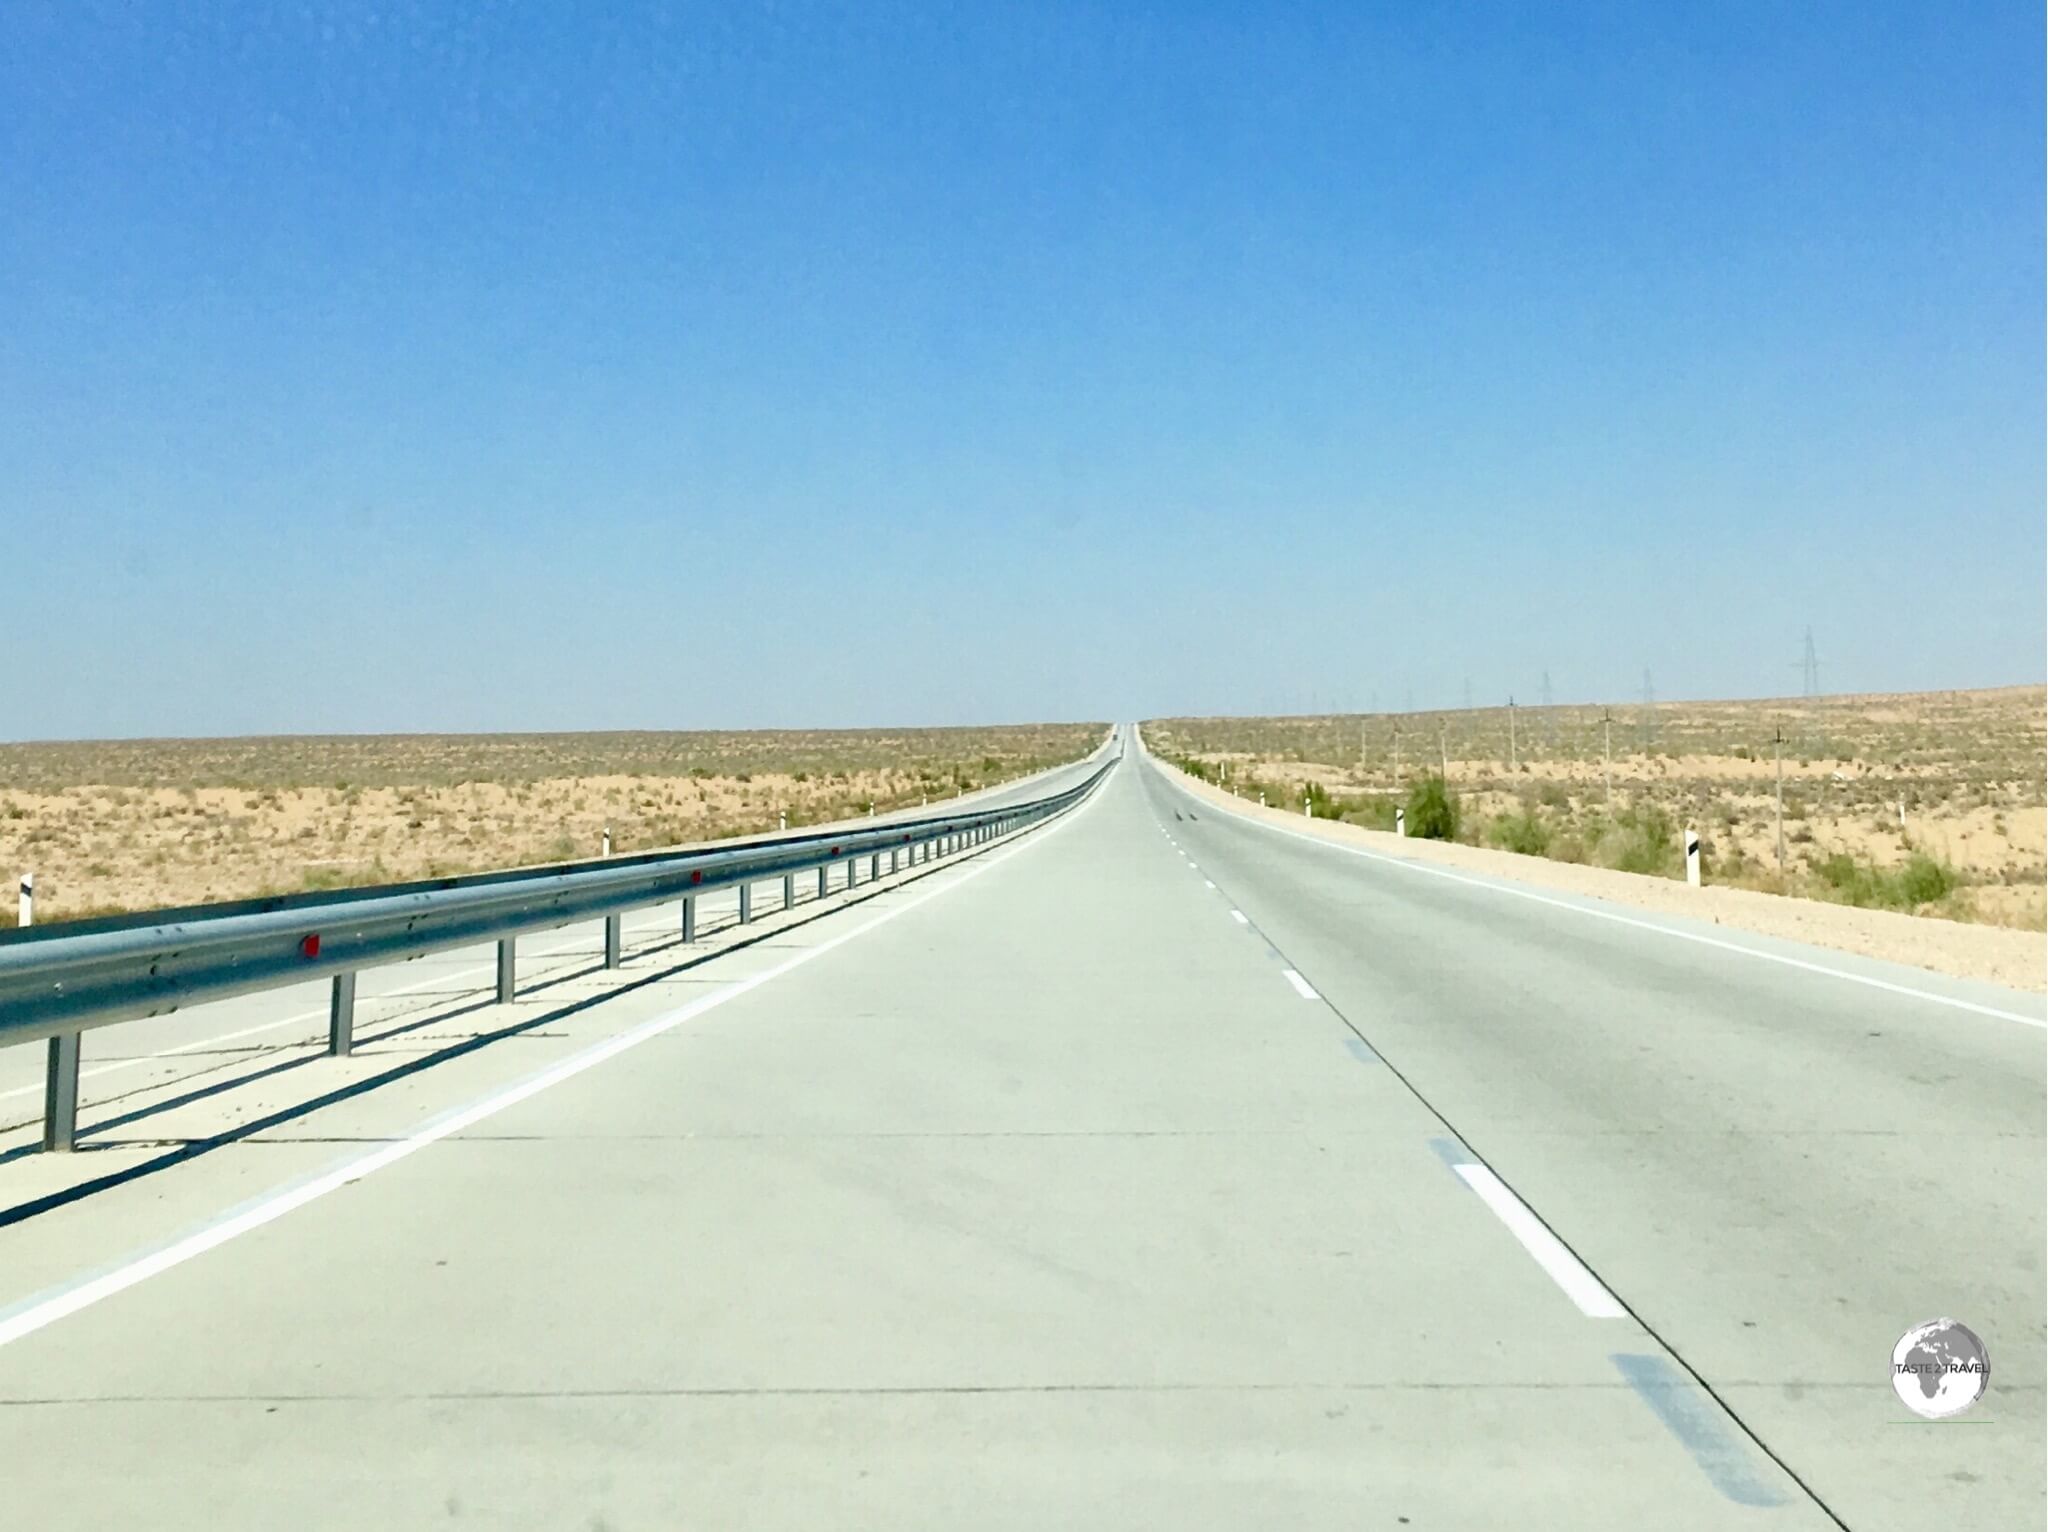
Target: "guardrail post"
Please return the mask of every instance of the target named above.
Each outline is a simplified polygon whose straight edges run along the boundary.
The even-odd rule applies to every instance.
[[[896,848],[892,848],[890,852],[890,873],[893,875],[899,871],[900,865],[900,851]]]
[[[782,881],[783,891],[783,908],[786,910],[793,907],[795,901],[794,888],[794,874],[785,874]]]
[[[846,864],[847,874],[846,886],[849,890],[856,886],[857,876],[857,858],[850,858]]]
[[[71,1031],[48,1038],[44,1122],[43,1149],[55,1152],[70,1152],[76,1145],[80,1047],[81,1034]]]
[[[78,1031],[50,1036],[46,1052],[46,1079],[43,1148],[48,1151],[68,1152],[75,1148],[79,1066],[81,1035]],[[24,929],[34,924],[34,873],[22,873],[19,880],[17,925]]]
[[[621,964],[622,914],[605,916],[604,945],[604,966],[608,969],[617,969]]]
[[[331,982],[328,1052],[331,1057],[346,1057],[351,1054],[353,1043],[353,1019],[356,985],[356,972],[335,973]]]
[[[751,922],[752,914],[751,884],[743,881],[738,887],[739,923],[744,924]]]
[[[682,901],[681,924],[681,941],[692,942],[696,939],[696,896],[686,896]]]
[[[821,864],[817,870],[817,897],[821,900],[827,897],[829,892],[828,878],[829,874],[829,867]]]
[[[496,1003],[509,1004],[514,1000],[516,985],[516,937],[508,937],[498,940],[496,959]]]
[[[880,859],[880,852],[873,854],[870,867],[870,880],[875,881],[881,877]]]

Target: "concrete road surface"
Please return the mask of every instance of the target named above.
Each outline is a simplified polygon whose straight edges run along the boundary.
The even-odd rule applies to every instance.
[[[816,1527],[2021,1528],[2043,1519],[2043,1038],[2040,1027],[1956,1008],[1938,980],[1894,969],[1888,989],[1700,943],[1318,846],[1199,805],[1135,750],[1091,801],[1050,825],[709,959],[658,954],[521,999],[506,1039],[406,1070],[403,1038],[331,1066],[351,1087],[301,1101],[283,1080],[162,1107],[149,1129],[84,1155],[109,1171],[10,1219],[41,1157],[0,1165],[0,1471],[10,1523],[28,1527]],[[1959,1422],[1919,1422],[1892,1395],[1889,1351],[1905,1327],[1941,1314],[1968,1322],[1991,1349],[1990,1394]]]

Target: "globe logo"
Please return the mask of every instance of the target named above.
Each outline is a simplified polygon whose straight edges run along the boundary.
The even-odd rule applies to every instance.
[[[1950,1318],[1936,1318],[1911,1328],[1897,1341],[1892,1354],[1892,1384],[1899,1398],[1915,1413],[1926,1419],[1944,1419],[1958,1416],[1976,1404],[1986,1391],[1990,1373],[1987,1350],[1979,1337],[1967,1327]]]

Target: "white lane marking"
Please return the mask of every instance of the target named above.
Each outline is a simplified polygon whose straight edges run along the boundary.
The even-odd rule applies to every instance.
[[[1627,1318],[1627,1311],[1614,1296],[1488,1167],[1474,1163],[1459,1163],[1451,1168],[1477,1193],[1541,1267],[1589,1318]]]
[[[1234,920],[1241,924],[1248,924],[1248,917],[1242,912],[1233,908],[1229,913]]]
[[[931,890],[765,970],[631,1028],[475,1102],[427,1120],[405,1137],[296,1183],[291,1183],[244,1207],[95,1276],[32,1297],[10,1310],[0,1310],[0,1347],[13,1342],[267,1224],[338,1189],[400,1161],[435,1142],[473,1126],[796,969],[961,886],[1049,838],[1100,800],[1093,797],[1046,833],[963,869]]]
[[[1313,1000],[1321,998],[1298,971],[1289,968],[1283,971],[1286,978],[1302,998]]]
[[[1213,891],[1216,887],[1213,881],[1205,879],[1205,887]]]
[[[1697,933],[1684,931],[1603,909],[1586,906],[1399,857],[1340,844],[1237,813],[1242,822],[1328,850],[1359,857],[1653,933],[1981,1015],[2012,1021],[2048,1031],[2047,1020],[1771,952]]]

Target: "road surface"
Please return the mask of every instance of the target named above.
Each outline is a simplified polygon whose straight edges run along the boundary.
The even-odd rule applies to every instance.
[[[178,1088],[81,1154],[0,1163],[0,1351],[0,1472],[18,1525],[683,1527],[2031,1527],[2043,1518],[2043,1030],[1954,1007],[1940,980],[1897,969],[1891,990],[1688,941],[1470,880],[1432,879],[1201,806],[1134,750],[1090,800],[1053,823],[709,956],[648,947],[619,975],[579,967],[479,1023],[374,1036],[358,1055],[199,1097]],[[1991,1349],[1990,1394],[1960,1422],[1920,1423],[1892,1395],[1889,1350],[1904,1328],[1941,1314],[1967,1322]]]

